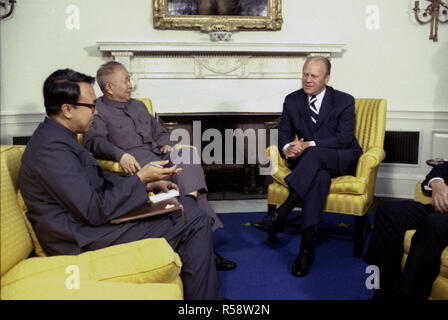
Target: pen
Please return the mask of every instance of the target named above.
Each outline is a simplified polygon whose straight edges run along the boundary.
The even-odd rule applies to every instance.
[[[150,163],[150,165],[151,165],[158,168],[162,168],[164,167],[160,165],[155,163]]]

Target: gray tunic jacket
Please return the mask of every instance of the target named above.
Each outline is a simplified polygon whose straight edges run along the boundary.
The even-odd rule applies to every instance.
[[[94,154],[96,158],[119,161],[124,153],[129,153],[133,155],[141,166],[153,161],[161,160],[162,154],[159,149],[162,145],[175,145],[169,139],[169,134],[165,128],[149,113],[143,102],[131,98],[127,103],[110,100],[103,96],[97,99],[96,106],[98,113],[91,128],[84,136],[84,146]]]
[[[136,175],[131,177],[123,177],[102,171],[97,162],[89,152],[78,143],[77,137],[74,133],[50,118],[46,118],[35,131],[24,152],[19,173],[19,186],[28,210],[27,215],[45,252],[50,255],[59,254],[78,254],[85,251],[99,249],[113,244],[128,231],[134,224],[128,223],[117,225],[109,224],[110,220],[123,215],[141,205],[148,199],[146,188]]]

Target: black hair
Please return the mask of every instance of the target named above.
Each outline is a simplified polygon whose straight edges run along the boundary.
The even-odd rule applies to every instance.
[[[56,115],[61,111],[60,107],[64,104],[76,103],[78,101],[80,94],[79,82],[85,82],[93,85],[95,81],[94,77],[66,68],[67,69],[60,69],[52,73],[45,81],[43,87],[44,103],[47,115]]]

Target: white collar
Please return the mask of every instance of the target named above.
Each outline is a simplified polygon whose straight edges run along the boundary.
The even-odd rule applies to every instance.
[[[317,101],[322,101],[324,97],[326,90],[326,88],[324,88],[324,90],[320,93],[317,95],[316,94]],[[311,99],[311,95],[308,95],[308,98]]]

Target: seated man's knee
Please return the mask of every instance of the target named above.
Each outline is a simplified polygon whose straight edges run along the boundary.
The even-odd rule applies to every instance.
[[[188,146],[184,145],[186,146],[175,146],[170,153],[170,159],[173,164],[201,164],[201,160],[197,151],[193,146]]]
[[[192,210],[191,214],[186,216],[187,221],[188,223],[188,219],[190,219],[195,222],[194,223],[197,229],[201,229],[203,228],[210,229],[211,232],[211,222],[210,218],[205,211],[198,207],[196,207],[195,210]]]
[[[389,202],[384,202],[379,205],[376,211],[375,216],[375,222],[382,220],[386,220],[394,224],[399,224],[402,219],[409,214],[409,208],[413,205],[413,201],[387,201]]]
[[[315,180],[317,184],[318,183],[323,184],[321,183],[330,184],[331,182],[331,176],[329,172],[325,170],[320,170],[316,176]]]
[[[428,214],[423,221],[422,224],[421,228],[437,236],[442,236],[447,237],[448,229],[448,215],[447,215],[443,213],[431,213],[433,214]]]
[[[209,217],[205,211],[199,207],[197,205],[195,200],[190,196],[183,196],[185,197],[181,197],[181,202],[184,207],[184,212],[185,218],[187,222],[188,223],[192,221],[197,221],[198,224],[202,225],[206,225],[210,226],[210,221]]]
[[[304,151],[301,156],[302,159],[306,159],[314,161],[319,161],[324,158],[327,154],[325,149],[315,146],[313,147],[309,147],[306,149]]]

